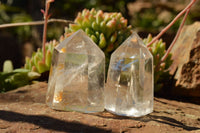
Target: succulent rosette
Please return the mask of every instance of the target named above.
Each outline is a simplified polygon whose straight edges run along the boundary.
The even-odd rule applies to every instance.
[[[164,62],[160,63],[161,59],[164,55],[166,52],[166,44],[161,40],[163,39],[160,39],[154,43],[149,47],[149,51],[152,53],[154,61],[154,78],[155,90],[157,91],[161,88],[163,87],[164,83],[164,81],[169,82],[166,80],[169,80],[170,76],[169,72],[168,70],[171,65],[173,61],[171,58],[172,55],[170,53]],[[146,45],[151,42],[153,38],[151,38],[153,37],[149,34],[147,38],[143,39],[143,41]]]
[[[55,41],[51,41],[46,44],[46,60],[47,61],[43,62],[43,54],[41,49],[39,49],[33,53],[31,58],[27,57],[26,59],[25,68],[35,72],[42,73],[50,70],[52,53],[53,53],[53,49],[58,43],[63,41],[65,38],[69,37],[72,33],[77,31],[81,29],[103,50],[106,56],[106,71],[108,68],[109,60],[112,52],[124,41],[132,34],[132,27],[127,24],[127,19],[124,18],[121,13],[114,12],[112,13],[104,12],[101,10],[97,11],[94,9],[89,10],[85,8],[83,11],[78,13],[77,17],[75,19],[73,24],[69,24],[69,26],[65,28],[65,32],[63,36],[61,36],[59,42]],[[155,71],[154,78],[155,88],[161,88],[163,85],[163,79],[166,79],[169,74],[167,70],[172,63],[171,56],[170,54],[165,61],[159,65],[159,69],[156,69],[161,59],[166,52],[166,47],[164,42],[160,39],[149,47],[149,49],[152,54],[154,58],[154,67]],[[150,35],[143,40],[146,45],[152,40],[152,36]]]

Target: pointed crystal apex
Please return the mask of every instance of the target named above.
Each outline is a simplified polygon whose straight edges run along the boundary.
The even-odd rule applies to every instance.
[[[52,60],[52,64],[49,78],[47,95],[46,100],[47,105],[54,109],[60,110],[71,111],[69,110],[84,112],[86,113],[91,112],[99,112],[104,110],[104,96],[103,89],[104,91],[105,63],[105,55],[95,43],[81,30],[79,30],[69,37],[62,42],[56,47],[54,49]]]
[[[107,110],[119,115],[131,116],[136,117],[142,116],[152,112],[153,110],[153,91],[154,87],[153,78],[153,57],[137,34],[133,33],[125,42],[123,42],[121,46],[111,55],[111,58],[108,73],[106,86],[105,91],[105,107]]]

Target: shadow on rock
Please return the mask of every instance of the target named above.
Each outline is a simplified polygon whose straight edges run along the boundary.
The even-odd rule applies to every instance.
[[[100,133],[111,132],[111,131],[95,127],[94,127],[87,125],[82,124],[77,122],[69,122],[61,120],[46,116],[42,115],[26,115],[19,113],[9,111],[5,111],[1,110],[0,113],[0,119],[11,122],[25,122],[34,124],[46,129],[48,129],[56,131],[73,132],[91,132]]]
[[[153,121],[157,121],[155,122],[166,124],[171,126],[183,128],[185,130],[189,131],[196,130],[200,130],[200,128],[196,127],[188,126],[179,121],[178,121],[175,119],[169,117],[163,116],[149,115],[148,115],[151,119]]]

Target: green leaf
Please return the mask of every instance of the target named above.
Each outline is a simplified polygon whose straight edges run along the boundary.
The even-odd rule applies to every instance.
[[[13,72],[18,73],[27,73],[31,71],[26,69],[20,68],[18,69],[13,70]]]
[[[46,64],[49,69],[50,69],[52,57],[52,54],[49,49],[46,54]]]
[[[34,72],[28,72],[28,76],[29,80],[32,80],[37,79],[42,75],[40,73]]]
[[[38,65],[37,63],[39,73],[44,73],[42,72],[48,71],[48,68],[45,63],[42,62],[44,61],[38,61]]]
[[[99,47],[102,49],[106,47],[106,41],[105,37],[103,33],[101,33],[100,36]]]
[[[96,43],[98,43],[98,42],[97,38],[93,35],[92,34],[90,38]]]
[[[13,70],[13,65],[11,61],[10,60],[6,60],[3,65],[3,72],[12,72]]]

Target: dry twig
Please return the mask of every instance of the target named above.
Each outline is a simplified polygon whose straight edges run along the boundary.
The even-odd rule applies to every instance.
[[[195,2],[197,0],[192,0],[185,9],[184,9],[173,19],[171,23],[166,26],[159,34],[155,37],[154,38],[147,46],[148,48],[150,46],[162,36],[175,22],[189,9],[190,11],[190,9]]]
[[[2,24],[0,25],[0,29],[3,28],[8,28],[20,26],[30,26],[39,25],[43,25],[44,23],[44,21],[35,21],[31,22],[26,22],[14,23]],[[49,18],[48,23],[63,23],[67,25],[71,23],[75,23],[73,21],[61,19],[50,19]]]

